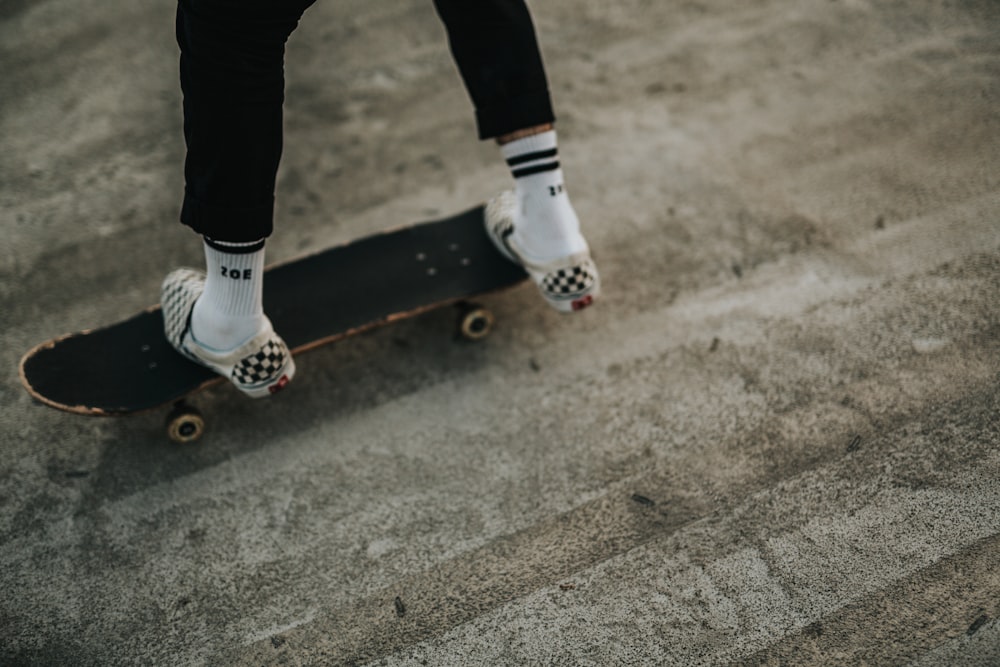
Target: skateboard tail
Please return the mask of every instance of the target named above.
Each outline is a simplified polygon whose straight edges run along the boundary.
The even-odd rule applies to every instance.
[[[92,408],[85,405],[65,405],[52,400],[32,385],[27,368],[32,364],[34,359],[53,349],[61,342],[70,338],[89,334],[93,330],[85,330],[77,333],[67,334],[37,345],[26,352],[19,361],[18,368],[19,378],[23,386],[32,398],[34,400],[50,407],[78,414],[101,416],[108,416],[112,414],[100,408]]]
[[[179,399],[191,392],[223,380],[211,372],[185,359],[170,347],[162,332],[162,317],[158,308],[152,308],[113,326],[65,335],[32,348],[23,356],[19,365],[19,376],[24,387],[34,399],[48,406],[77,414],[101,416],[115,416],[152,409]]]

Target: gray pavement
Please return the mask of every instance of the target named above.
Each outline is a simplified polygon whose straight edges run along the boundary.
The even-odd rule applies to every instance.
[[[33,404],[16,378],[19,355],[49,337],[114,321],[150,304],[166,271],[201,261],[199,239],[177,224],[183,151],[171,4],[86,0],[9,0],[0,5],[0,205],[0,266],[0,665],[135,665],[1000,665],[1000,3],[980,1],[763,0],[668,3],[549,0],[533,4],[555,94],[566,180],[606,280],[606,300],[578,317],[551,314],[528,286],[490,299],[500,326],[481,346],[453,342],[451,312],[429,314],[307,354],[292,389],[266,402],[250,402],[226,386],[198,396],[211,430],[197,446],[179,447],[164,439],[160,412],[123,419],[83,418]],[[270,261],[468,207],[506,186],[509,178],[494,146],[476,142],[470,109],[429,2],[328,0],[312,8],[288,46],[287,136]]]

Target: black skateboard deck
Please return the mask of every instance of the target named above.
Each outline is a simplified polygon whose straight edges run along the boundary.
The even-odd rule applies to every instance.
[[[528,278],[523,269],[504,258],[489,240],[483,225],[484,207],[480,206],[453,217],[391,230],[267,268],[264,284],[264,309],[294,354],[394,321],[516,285]],[[122,322],[61,337],[34,347],[21,359],[21,380],[31,395],[49,406],[76,413],[95,415],[122,415],[168,405],[224,379],[177,353],[166,340],[159,306],[154,306]],[[479,311],[466,322],[469,338],[485,333],[493,320],[487,311]]]

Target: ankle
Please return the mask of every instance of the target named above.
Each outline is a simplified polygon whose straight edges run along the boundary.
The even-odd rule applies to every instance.
[[[551,122],[522,129],[496,137],[496,144],[502,146],[517,140],[554,130],[554,126]]]
[[[257,334],[264,325],[264,313],[249,315],[234,315],[218,312],[205,299],[199,299],[194,305],[191,315],[191,335],[199,344],[216,351],[227,351],[235,349]]]
[[[556,131],[550,129],[518,138],[501,146],[501,151],[515,180],[514,241],[524,253],[539,261],[552,260],[587,251],[587,246],[580,232],[579,221],[563,182],[563,174],[559,161]]]

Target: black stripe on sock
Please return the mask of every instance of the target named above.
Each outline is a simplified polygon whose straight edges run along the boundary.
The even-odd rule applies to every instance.
[[[543,159],[556,157],[558,151],[557,147],[552,149],[523,154],[512,157],[507,160],[508,165],[512,167],[524,163]]]
[[[519,178],[543,172],[556,170],[560,167],[560,163],[557,161],[524,168],[512,170],[512,174],[515,178]]]
[[[252,254],[264,248],[265,244],[265,238],[255,242],[246,244],[242,243],[234,244],[213,240],[207,237],[203,237],[206,244],[210,247],[220,252],[232,254]]]

